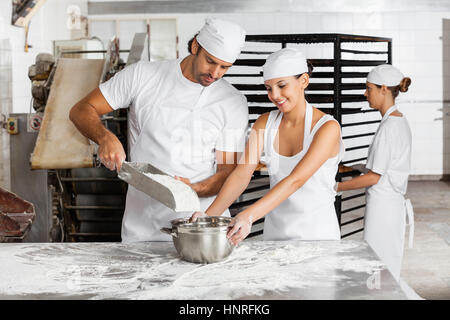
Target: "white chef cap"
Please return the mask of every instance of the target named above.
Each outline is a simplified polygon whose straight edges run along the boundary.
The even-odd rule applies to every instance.
[[[196,38],[198,43],[209,53],[219,59],[227,62],[232,63],[237,59],[245,42],[245,31],[238,25],[228,21],[217,19],[206,19],[205,24],[200,31]]]
[[[378,85],[384,85],[390,87],[399,85],[404,76],[398,69],[391,65],[387,64],[383,64],[376,67],[370,71],[367,77],[367,82],[369,82]]]
[[[301,51],[293,48],[284,48],[273,53],[268,57],[263,67],[263,75],[264,81],[266,80],[283,77],[298,75],[303,73],[308,72],[307,60]]]

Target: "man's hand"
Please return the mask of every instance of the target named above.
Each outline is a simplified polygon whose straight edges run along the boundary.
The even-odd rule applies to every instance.
[[[174,176],[175,179],[181,181],[186,184],[190,186],[191,186],[190,180],[187,178],[176,176]]]
[[[121,143],[117,137],[113,134],[107,134],[103,139],[98,142],[100,142],[98,151],[98,155],[102,163],[109,169],[113,171],[114,170],[120,171],[122,164],[125,160],[126,156],[124,149]]]
[[[227,234],[227,238],[236,246],[243,240],[247,237],[251,230],[252,222],[252,217],[240,213],[232,219],[228,227],[232,229],[230,229]]]
[[[188,185],[189,186],[198,194],[200,190],[201,186],[199,183],[194,183],[192,184],[188,178],[181,177],[177,176],[174,176],[175,179],[180,181]]]

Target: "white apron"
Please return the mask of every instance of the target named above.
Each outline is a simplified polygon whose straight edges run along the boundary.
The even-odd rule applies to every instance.
[[[168,174],[189,178],[193,182],[200,181],[214,174],[216,170],[206,162],[201,160],[186,163],[182,154],[190,154],[192,159],[202,159],[201,143],[183,146],[177,143],[177,147],[181,150],[175,150],[176,138],[191,133],[197,129],[198,123],[196,114],[200,112],[208,93],[212,88],[204,87],[196,103],[188,102],[171,105],[155,105],[143,122],[143,126],[130,152],[131,162],[145,162],[150,163]],[[122,225],[122,241],[125,243],[141,241],[172,241],[171,236],[159,231],[163,227],[170,227],[170,220],[190,216],[193,212],[175,212],[156,200],[129,185],[126,200],[126,207]],[[216,197],[200,198],[200,208],[204,212]],[[228,217],[230,212],[226,210],[223,215]],[[180,156],[176,157],[179,152]]]
[[[340,240],[340,230],[334,206],[336,192],[334,191],[335,177],[344,152],[343,142],[341,138],[339,154],[325,162],[306,183],[265,217],[264,228],[264,240],[287,240],[291,239],[310,240]],[[270,178],[270,187],[272,188],[283,179],[288,176],[307,152],[317,130],[327,121],[336,121],[329,115],[323,116],[317,123],[311,132],[312,115],[313,111],[311,106],[308,102],[306,106],[303,148],[301,152],[291,157],[286,157],[279,154],[274,150],[273,145],[283,114],[277,110],[271,112],[266,125],[264,136],[264,146],[265,160]]]
[[[414,228],[414,215],[411,203],[409,199],[405,200],[403,194],[399,192],[392,185],[392,192],[389,194],[378,194],[375,192],[371,192],[370,187],[366,189],[366,206],[364,222],[364,238],[379,257],[385,264],[395,279],[399,281],[404,248],[404,244],[406,221],[406,216],[410,227],[409,234],[409,245],[411,248],[413,244]],[[398,109],[394,105],[386,113],[381,121],[380,126],[384,123],[391,113]],[[368,153],[378,152],[371,147]],[[379,179],[389,179],[386,175]],[[374,137],[375,141],[379,128]]]

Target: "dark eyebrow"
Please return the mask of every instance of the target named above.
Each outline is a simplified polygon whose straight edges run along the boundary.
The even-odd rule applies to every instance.
[[[207,61],[215,64],[217,64],[214,60],[207,56],[205,57],[209,60]]]
[[[218,64],[220,63],[217,62],[213,60],[215,59],[213,59],[207,55],[204,56],[209,60],[207,61],[217,65]],[[233,65],[231,64],[229,65],[219,65],[223,68],[229,68]]]

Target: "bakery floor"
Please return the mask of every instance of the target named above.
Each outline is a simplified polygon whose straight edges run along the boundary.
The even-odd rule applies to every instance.
[[[450,299],[450,181],[409,181],[407,196],[413,204],[415,216],[415,231],[413,248],[409,248],[407,244],[408,238],[405,239],[405,249],[402,267],[401,276],[420,296],[426,299]],[[363,225],[362,220],[342,228],[343,234],[347,231],[355,230]],[[343,215],[343,221],[353,220],[359,214],[350,212]],[[346,239],[362,239],[362,232],[347,237]],[[405,235],[408,237],[408,228]]]

